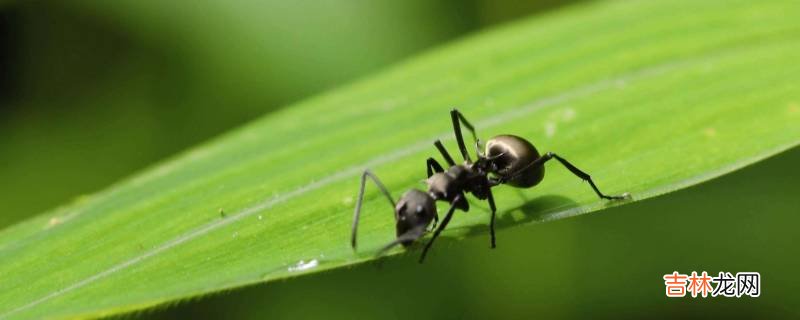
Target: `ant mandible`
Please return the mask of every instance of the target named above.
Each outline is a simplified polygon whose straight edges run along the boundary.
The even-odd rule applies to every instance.
[[[434,242],[450,221],[456,208],[466,212],[470,209],[464,193],[469,193],[481,200],[487,200],[491,211],[490,229],[491,239],[491,247],[495,249],[495,228],[496,208],[491,188],[503,184],[519,188],[530,188],[536,186],[544,178],[544,164],[554,158],[576,176],[588,182],[596,194],[602,199],[613,200],[625,199],[629,197],[627,193],[617,196],[604,195],[596,186],[589,174],[585,173],[557,154],[550,152],[541,155],[532,144],[523,138],[512,135],[498,135],[486,142],[485,153],[480,152],[480,143],[470,122],[456,109],[450,111],[456,141],[465,162],[457,165],[439,140],[433,143],[450,167],[446,170],[433,158],[427,158],[427,193],[417,189],[410,189],[395,203],[387,189],[375,175],[367,169],[362,173],[360,190],[354,213],[351,238],[351,246],[355,250],[357,245],[356,237],[367,177],[371,179],[386,197],[394,208],[397,238],[382,248],[377,255],[381,255],[396,245],[400,244],[406,247],[430,231],[427,227],[433,222],[431,230],[435,229],[433,236],[426,244],[418,262],[423,262],[428,251]],[[477,147],[477,160],[472,162],[462,137],[461,124],[469,130]],[[450,206],[442,222],[436,227],[438,219],[435,201],[447,201]]]

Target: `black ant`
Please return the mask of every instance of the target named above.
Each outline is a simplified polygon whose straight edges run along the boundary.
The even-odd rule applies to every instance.
[[[356,250],[356,234],[365,190],[366,178],[371,178],[394,208],[396,224],[396,239],[385,246],[379,251],[378,256],[400,243],[405,247],[435,228],[433,236],[426,244],[419,261],[422,262],[433,243],[450,221],[456,208],[466,212],[470,209],[464,193],[469,193],[481,200],[487,200],[491,211],[490,229],[491,239],[491,247],[495,248],[495,228],[496,208],[491,188],[503,184],[519,188],[531,188],[541,182],[544,176],[544,163],[552,159],[556,159],[576,176],[588,182],[596,194],[602,199],[615,200],[625,199],[629,197],[628,193],[618,196],[609,196],[602,193],[597,187],[589,175],[554,153],[550,152],[541,155],[531,143],[520,137],[512,135],[498,135],[486,142],[485,153],[480,152],[480,143],[476,136],[474,128],[456,108],[450,111],[455,136],[465,163],[457,165],[439,140],[435,140],[434,144],[450,167],[446,170],[433,158],[427,158],[427,193],[417,189],[408,190],[396,204],[386,188],[374,174],[367,170],[362,174],[361,185],[354,213],[351,241],[352,248]],[[463,140],[461,129],[462,124],[470,131],[477,147],[477,161],[472,161]],[[437,228],[438,216],[435,201],[446,201],[451,205],[441,223]],[[428,228],[433,220],[433,225]]]

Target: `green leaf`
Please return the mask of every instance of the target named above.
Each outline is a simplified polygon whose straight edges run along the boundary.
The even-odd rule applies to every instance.
[[[504,132],[527,137],[542,151],[555,151],[589,173],[606,193],[630,192],[636,201],[711,179],[797,145],[800,140],[800,63],[800,4],[788,1],[622,1],[578,6],[490,31],[436,50],[375,76],[272,114],[100,192],[0,232],[0,318],[82,317],[114,314],[250,284],[290,277],[374,259],[373,252],[394,238],[392,211],[375,187],[367,191],[357,254],[349,248],[349,227],[361,170],[371,167],[396,197],[411,187],[423,188],[424,159],[437,154],[431,142],[440,136],[455,155],[447,110],[457,105],[475,125],[483,140]],[[500,229],[564,218],[618,204],[598,200],[589,187],[556,163],[548,163],[545,181],[531,190],[496,187]],[[443,237],[455,238],[473,235],[487,238],[488,211],[485,203],[472,200],[470,213],[458,212]],[[499,231],[498,247],[510,246]],[[90,155],[86,161],[102,161],[102,155]],[[428,259],[440,258],[435,245]]]

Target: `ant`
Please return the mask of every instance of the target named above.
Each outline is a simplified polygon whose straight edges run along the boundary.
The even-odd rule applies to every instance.
[[[588,183],[600,198],[610,200],[619,200],[629,198],[628,192],[618,196],[603,195],[589,175],[556,154],[549,151],[542,156],[533,145],[523,138],[512,135],[498,135],[489,140],[485,147],[485,153],[480,151],[480,141],[477,137],[473,125],[456,109],[452,109],[450,113],[455,136],[461,154],[464,160],[463,164],[456,164],[439,139],[433,143],[450,167],[446,170],[433,158],[427,158],[427,193],[417,189],[410,189],[395,203],[387,189],[371,171],[365,170],[361,177],[361,185],[354,213],[354,219],[352,227],[351,246],[356,250],[356,236],[367,176],[375,183],[394,208],[397,238],[382,248],[377,255],[381,255],[398,244],[407,247],[426,233],[434,230],[433,236],[426,244],[419,260],[422,264],[428,251],[441,232],[446,228],[455,210],[469,211],[469,206],[465,194],[471,194],[480,200],[487,200],[491,211],[490,229],[491,239],[491,249],[496,247],[495,229],[496,207],[491,188],[503,184],[518,188],[532,188],[542,181],[544,176],[544,164],[554,158],[575,175]],[[471,133],[477,149],[477,159],[473,162],[467,150],[462,136],[461,125],[467,128]],[[438,218],[435,201],[446,201],[451,205],[442,221],[437,228]],[[433,220],[433,226],[427,228]]]

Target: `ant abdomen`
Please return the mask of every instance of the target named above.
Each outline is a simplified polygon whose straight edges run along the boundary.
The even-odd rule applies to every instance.
[[[508,185],[520,188],[528,188],[536,185],[543,179],[544,173],[544,166],[534,166],[530,164],[540,158],[540,154],[532,144],[523,138],[512,135],[498,135],[489,140],[486,145],[486,157],[493,160],[496,171],[491,171]]]

